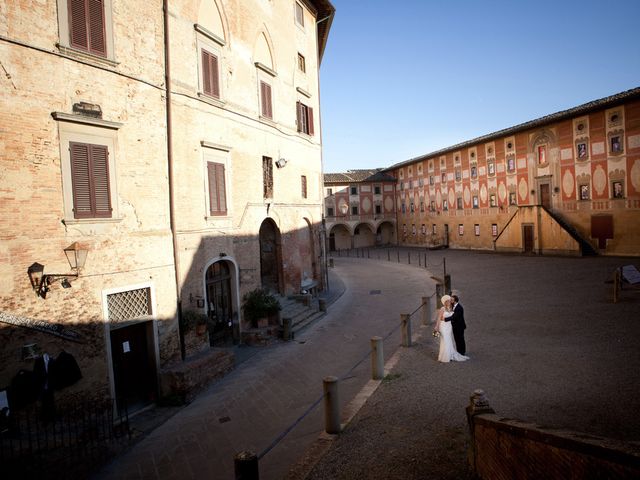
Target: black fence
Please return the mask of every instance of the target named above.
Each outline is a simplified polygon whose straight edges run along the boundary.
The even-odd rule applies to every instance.
[[[128,444],[131,437],[127,409],[118,411],[113,400],[109,399],[104,401],[76,404],[59,410],[53,415],[43,415],[42,409],[35,406],[4,414],[0,420],[0,479],[23,479],[83,478],[116,454],[120,449]]]

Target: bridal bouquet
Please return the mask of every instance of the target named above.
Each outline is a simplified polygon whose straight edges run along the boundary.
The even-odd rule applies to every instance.
[[[432,332],[432,336],[436,338],[440,337],[440,332],[435,330]]]

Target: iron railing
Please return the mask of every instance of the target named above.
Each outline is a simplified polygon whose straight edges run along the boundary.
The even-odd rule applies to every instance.
[[[37,405],[18,410],[14,410],[0,419],[0,477],[7,479],[25,479],[83,478],[116,454],[121,448],[129,443],[131,436],[127,408],[118,410],[114,400],[108,399],[103,401],[78,403],[58,410],[55,414],[44,416],[41,408]]]

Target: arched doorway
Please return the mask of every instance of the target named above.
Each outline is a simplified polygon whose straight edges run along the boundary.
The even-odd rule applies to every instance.
[[[220,346],[234,341],[233,328],[232,279],[229,261],[218,261],[209,266],[206,272],[205,281],[206,285],[208,326],[210,346]]]
[[[282,293],[281,268],[281,246],[280,231],[275,223],[272,219],[268,218],[262,222],[259,232],[260,254],[260,264],[261,286],[271,292]]]

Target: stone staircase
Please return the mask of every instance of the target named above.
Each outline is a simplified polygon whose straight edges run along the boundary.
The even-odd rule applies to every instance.
[[[295,338],[296,333],[298,333],[325,314],[326,313],[319,310],[319,305],[318,298],[314,298],[310,295],[295,295],[287,297],[279,297],[279,301],[282,308],[280,315],[283,325],[288,318],[290,321],[291,339]],[[284,328],[280,327],[281,337]]]
[[[248,345],[255,346],[264,346],[284,338],[285,333],[284,324],[288,319],[290,327],[288,340],[294,339],[295,335],[326,313],[319,310],[319,299],[308,295],[276,296],[282,308],[279,317],[281,322],[260,327],[247,329],[243,334],[243,342]]]
[[[583,256],[588,256],[597,255],[598,253],[594,248],[590,242],[586,239],[578,232],[574,226],[569,223],[562,217],[558,213],[551,210],[545,207],[543,207],[546,212],[566,231],[577,241],[581,248],[581,252]]]

